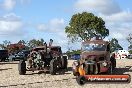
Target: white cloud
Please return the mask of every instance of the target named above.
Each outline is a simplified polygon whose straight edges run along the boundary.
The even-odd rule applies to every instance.
[[[16,16],[16,14],[14,13],[10,13],[5,15],[0,17],[0,20],[9,21],[20,21],[20,16]]]
[[[113,14],[109,16],[100,14],[99,16],[102,17],[106,24],[106,26],[110,31],[110,37],[117,38],[119,40],[126,40],[126,36],[127,37],[129,33],[132,33],[132,13],[129,11],[123,11],[115,14]]]
[[[123,34],[115,32],[110,34],[112,35],[111,36],[114,38],[119,39],[117,40],[123,39],[124,39],[124,38]]]
[[[37,25],[37,29],[45,32],[60,32],[64,31],[64,19],[60,18],[61,19],[55,18],[51,20],[46,24],[47,23],[41,23]]]
[[[81,12],[84,11],[93,12],[105,14],[109,15],[112,14],[120,12],[121,10],[118,4],[113,0],[78,0],[75,4],[74,6],[76,10],[80,12],[81,10]]]
[[[31,3],[31,0],[4,0],[2,1],[4,2],[0,3],[0,7],[3,9],[7,11],[11,11],[15,8],[17,4],[24,5]]]
[[[19,16],[17,16],[13,13],[11,13],[6,15],[5,15],[1,17],[0,18],[0,35],[4,35],[8,36],[12,35],[13,36],[17,35],[20,36],[20,34],[24,33],[22,32],[23,30],[22,31],[23,25],[23,23]]]
[[[0,31],[3,32],[7,32],[14,31],[18,29],[22,26],[21,22],[16,21],[14,22],[0,21]]]
[[[50,23],[52,25],[56,27],[60,26],[58,25],[63,25],[64,23],[64,19],[60,18],[62,19],[59,19],[55,18],[51,20]]]
[[[38,24],[37,29],[41,31],[45,31],[47,28],[45,24]]]
[[[107,16],[109,15],[105,15],[101,14],[98,16],[102,17],[106,24],[106,27],[109,29],[110,33],[109,37],[111,38],[115,38],[118,39],[119,42],[121,46],[123,46],[126,50],[128,46],[128,43],[126,39],[129,33],[132,33],[132,12],[128,11],[123,11],[118,13],[117,13]]]
[[[62,47],[63,52],[67,50],[67,37],[65,33],[65,26],[64,19],[62,18],[53,18],[55,19],[51,19],[48,23],[42,23],[37,25],[37,29],[42,32],[49,35],[47,38],[52,38],[54,41],[53,45],[58,45]]]
[[[128,22],[132,22],[132,13],[129,11],[123,11],[121,12],[107,16],[107,15],[100,14],[99,16],[101,16],[105,21],[110,22],[115,22],[113,23],[118,22],[125,22],[123,23]]]
[[[16,4],[16,0],[4,0],[3,4],[0,5],[6,10],[10,10],[14,9],[14,8]]]

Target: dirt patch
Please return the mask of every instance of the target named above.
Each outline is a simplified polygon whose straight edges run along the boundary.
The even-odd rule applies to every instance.
[[[1,66],[1,62],[0,64],[0,87],[7,88],[7,87],[10,88],[83,88],[102,88],[128,88],[132,87],[132,82],[128,84],[129,83],[122,83],[124,84],[116,83],[99,83],[101,84],[93,83],[88,83],[83,86],[79,86],[77,83],[75,78],[72,73],[72,66],[73,60],[69,60],[68,63],[68,70],[64,72],[61,73],[63,74],[52,75],[43,72],[39,73],[38,71],[34,72],[27,72],[27,75],[19,75],[18,72],[18,62],[11,62],[7,64],[7,62],[4,64],[3,62]],[[132,77],[132,60],[130,59],[123,59],[121,60],[117,60],[117,68],[115,69],[115,73],[118,74],[130,74]]]

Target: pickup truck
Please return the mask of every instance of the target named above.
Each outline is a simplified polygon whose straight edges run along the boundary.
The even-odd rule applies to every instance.
[[[8,50],[0,50],[0,61],[5,61],[8,57]]]

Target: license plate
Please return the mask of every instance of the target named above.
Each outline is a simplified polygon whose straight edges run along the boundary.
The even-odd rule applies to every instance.
[[[86,62],[86,64],[96,64],[93,62]]]

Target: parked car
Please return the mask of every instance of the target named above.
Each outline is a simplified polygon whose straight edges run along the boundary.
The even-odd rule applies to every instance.
[[[22,50],[21,53],[25,55],[23,56],[26,57],[30,54],[30,50]]]
[[[132,54],[130,54],[126,57],[129,59],[132,59]]]
[[[8,57],[8,50],[0,50],[0,61],[5,61]]]
[[[70,57],[75,60],[79,60],[80,58],[80,54],[75,54]]]
[[[25,59],[25,55],[23,53],[19,52],[18,54],[10,54],[9,59],[9,61],[17,61]]]
[[[23,50],[19,52],[14,54],[10,54],[9,59],[11,61],[17,61],[25,59],[25,61],[27,57],[30,53],[30,51],[28,50]]]

